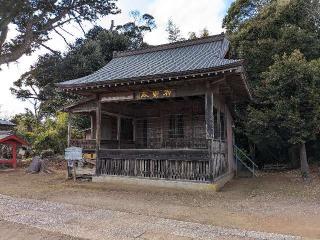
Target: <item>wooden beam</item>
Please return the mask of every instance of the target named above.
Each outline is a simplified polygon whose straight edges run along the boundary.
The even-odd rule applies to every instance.
[[[209,76],[205,76],[208,74],[203,74],[203,77],[193,77],[190,75],[187,79],[183,77],[182,76],[183,81],[179,80],[180,81],[173,79],[170,81],[157,81],[159,82],[150,81],[150,83],[146,84],[135,84],[117,87],[116,90],[113,87],[109,88],[91,89],[87,90],[84,92],[79,92],[78,94],[84,95],[89,93],[87,92],[90,91],[90,94],[101,94],[118,92],[133,91],[137,91],[143,89],[156,89],[160,87],[160,88],[175,87],[175,86],[181,88],[181,87],[190,86],[194,91],[193,95],[199,95],[200,93],[198,90],[195,90],[195,86],[199,86],[204,85],[208,81],[212,83],[221,79],[224,78],[224,74],[220,73],[216,75],[214,74],[210,74]],[[147,83],[146,79],[143,83]],[[203,96],[205,92],[202,92]]]
[[[81,109],[70,111],[72,113],[86,113],[95,112],[96,110],[97,109],[93,107],[91,108]]]
[[[100,112],[104,115],[115,117],[119,118],[118,117],[132,119],[134,118],[132,116],[122,115],[123,114],[114,113],[107,111],[102,111]]]

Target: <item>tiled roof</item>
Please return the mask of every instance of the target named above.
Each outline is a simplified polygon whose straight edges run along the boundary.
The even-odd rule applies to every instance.
[[[80,78],[63,82],[57,85],[61,87],[96,84],[109,81],[126,80],[156,76],[160,76],[188,72],[195,72],[207,69],[221,68],[222,67],[236,64],[242,62],[239,60],[224,59],[229,49],[229,41],[225,38],[224,34],[217,35],[200,39],[183,41],[171,44],[160,45],[138,50],[115,53],[113,59],[104,67],[90,75]]]
[[[12,135],[14,134],[10,131],[0,131],[0,140]]]
[[[15,124],[9,121],[0,119],[0,125],[6,125],[11,126],[15,126]]]

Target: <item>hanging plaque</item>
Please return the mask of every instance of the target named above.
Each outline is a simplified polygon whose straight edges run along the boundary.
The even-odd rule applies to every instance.
[[[158,90],[160,89],[149,90],[150,89],[146,90],[142,90],[140,91],[136,94],[136,98],[141,100],[144,99],[149,99],[164,98],[175,97],[175,91],[172,89],[164,89]]]

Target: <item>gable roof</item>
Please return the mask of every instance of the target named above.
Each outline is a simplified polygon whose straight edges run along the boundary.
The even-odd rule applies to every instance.
[[[135,79],[165,76],[174,76],[178,74],[201,72],[205,70],[210,70],[238,66],[242,64],[242,60],[238,60],[226,59],[225,57],[229,49],[229,42],[223,34],[213,36],[194,40],[190,40],[156,46],[130,51],[116,52],[113,59],[104,67],[90,75],[76,79],[63,82],[58,84],[59,87],[64,88],[91,85],[121,81],[127,81]]]

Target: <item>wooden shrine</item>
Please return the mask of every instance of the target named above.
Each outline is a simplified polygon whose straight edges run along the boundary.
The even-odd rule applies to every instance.
[[[229,42],[223,34],[205,38],[149,47],[142,49],[115,53],[113,59],[105,67],[90,75],[58,84],[61,90],[83,96],[81,100],[63,109],[71,114],[80,114],[89,116],[91,120],[91,130],[86,139],[72,139],[69,133],[69,145],[81,147],[86,151],[93,151],[96,155],[96,175],[115,175],[190,181],[212,182],[225,175],[233,174],[235,167],[233,153],[233,115],[232,108],[234,103],[250,100],[250,95],[243,60],[228,59]]]

